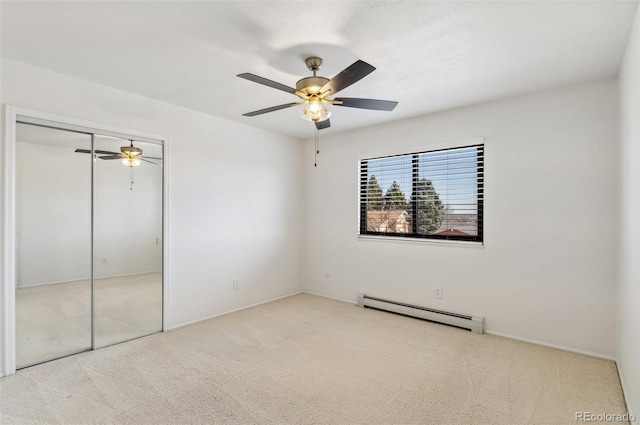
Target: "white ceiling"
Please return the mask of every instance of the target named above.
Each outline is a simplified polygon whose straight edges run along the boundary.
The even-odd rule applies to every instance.
[[[301,77],[309,75],[303,59],[314,54],[325,59],[320,75],[331,77],[360,58],[378,69],[354,85],[340,92],[340,96],[398,100],[399,106],[391,112],[334,107],[329,133],[372,125],[481,102],[616,76],[638,3],[634,1],[490,1],[486,2],[434,1],[216,1],[15,2],[1,1],[1,57],[51,70],[250,125],[301,138],[313,137],[313,125],[301,119],[295,107],[251,118],[240,114],[297,100],[296,96],[235,77],[245,71],[291,86]]]

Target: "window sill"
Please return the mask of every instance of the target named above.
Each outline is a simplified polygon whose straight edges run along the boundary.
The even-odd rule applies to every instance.
[[[484,242],[463,241],[434,239],[425,239],[411,238],[387,236],[363,235],[357,235],[357,239],[360,241],[367,241],[388,242],[395,243],[397,242],[414,244],[448,246],[456,246],[474,248],[484,248]]]

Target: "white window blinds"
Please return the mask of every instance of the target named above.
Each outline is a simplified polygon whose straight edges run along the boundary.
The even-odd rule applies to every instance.
[[[360,234],[400,237],[477,241],[482,242],[483,229],[484,157],[484,145],[470,146],[366,159],[360,161]]]

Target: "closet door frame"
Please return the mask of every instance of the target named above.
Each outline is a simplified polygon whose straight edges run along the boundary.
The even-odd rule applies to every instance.
[[[162,230],[163,234],[162,257],[162,331],[168,328],[168,263],[168,255],[169,238],[168,225],[168,138],[161,135],[53,114],[5,104],[3,141],[4,147],[3,203],[2,208],[3,216],[2,237],[4,244],[2,248],[2,282],[3,307],[1,336],[3,360],[0,365],[0,377],[16,373],[16,320],[15,309],[16,271],[16,241],[15,237],[16,223],[16,188],[15,184],[16,172],[16,122],[40,125],[67,130],[99,134],[163,145],[162,202]]]

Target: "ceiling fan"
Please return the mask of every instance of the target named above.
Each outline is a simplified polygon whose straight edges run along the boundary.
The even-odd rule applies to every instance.
[[[93,152],[96,156],[98,158],[105,160],[112,160],[121,159],[124,166],[135,167],[141,165],[142,161],[156,165],[159,164],[149,160],[161,160],[163,158],[143,156],[143,149],[133,146],[133,141],[130,139],[130,145],[120,147],[120,152],[107,151],[103,150],[94,150]],[[92,151],[87,149],[76,149],[75,152],[92,154]]]
[[[316,75],[322,64],[322,59],[318,57],[310,57],[305,60],[306,67],[313,72],[313,76],[303,78],[298,81],[295,89],[286,85],[249,73],[238,74],[238,77],[293,94],[299,97],[302,101],[275,106],[243,114],[245,116],[251,117],[295,106],[301,106],[301,116],[305,119],[313,122],[318,130],[330,127],[329,117],[331,113],[329,109],[330,105],[384,111],[392,111],[399,102],[383,100],[358,98],[332,98],[336,93],[360,80],[375,70],[373,66],[361,60],[356,61],[331,79]]]

